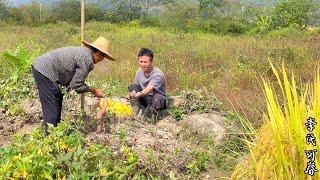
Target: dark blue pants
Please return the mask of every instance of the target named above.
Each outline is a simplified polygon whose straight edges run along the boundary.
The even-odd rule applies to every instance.
[[[37,85],[38,90],[41,104],[43,113],[44,123],[45,129],[45,133],[48,134],[48,125],[47,123],[53,124],[55,127],[60,121],[61,117],[62,103],[63,99],[63,95],[60,90],[59,87],[50,80],[44,76],[39,72],[32,67],[32,72]]]
[[[158,111],[161,110],[166,109],[166,96],[163,95],[159,93],[155,93],[151,96],[152,95],[147,95],[139,98],[139,100],[140,104],[144,107],[151,106],[154,110]],[[142,91],[142,89],[140,85],[136,84],[131,84],[128,88],[129,92],[135,91],[138,92]]]

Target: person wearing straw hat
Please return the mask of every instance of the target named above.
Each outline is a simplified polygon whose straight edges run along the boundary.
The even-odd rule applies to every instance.
[[[32,72],[37,85],[38,90],[43,113],[45,132],[47,134],[48,123],[53,124],[55,127],[60,122],[63,96],[59,86],[66,86],[67,91],[74,90],[78,93],[90,92],[99,98],[104,97],[103,90],[95,87],[88,86],[85,81],[90,71],[94,68],[94,65],[105,59],[116,61],[109,52],[110,44],[104,37],[100,37],[91,43],[84,41],[81,42],[86,46],[66,47],[60,48],[50,51],[39,57],[32,63]]]

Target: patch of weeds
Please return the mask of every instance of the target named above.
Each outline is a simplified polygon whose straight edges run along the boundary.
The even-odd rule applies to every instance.
[[[246,152],[243,148],[245,144],[239,138],[234,135],[231,135],[225,139],[223,143],[215,147],[214,150],[216,154],[212,160],[212,161],[217,169],[226,171],[227,172],[231,173],[237,164],[239,158]]]
[[[228,132],[225,136],[223,140],[219,142],[215,142],[215,133],[210,133],[205,135],[193,130],[188,127],[183,127],[185,128],[181,137],[184,140],[188,140],[191,144],[195,145],[193,148],[193,152],[191,161],[187,164],[186,168],[188,173],[194,177],[198,177],[204,171],[212,171],[222,172],[231,175],[232,172],[240,158],[245,154],[249,152],[245,141],[242,140],[246,137],[246,139],[250,139],[251,135],[251,130],[247,124],[245,120],[233,113],[229,112],[227,117],[229,121],[227,127],[226,132]]]
[[[306,59],[308,58],[307,54],[304,51],[297,47],[291,46],[286,46],[278,49],[273,50],[270,54],[271,57],[276,60],[282,60],[286,62],[286,64],[290,64],[294,66],[296,68],[303,66],[307,63]]]
[[[122,129],[120,130],[119,139],[121,144],[124,144],[126,142],[127,138],[127,136],[128,136],[126,131],[124,130],[126,129]]]
[[[183,120],[184,116],[190,114],[194,112],[203,113],[207,113],[215,111],[219,111],[222,107],[222,103],[218,100],[214,94],[209,92],[206,88],[201,88],[203,89],[194,90],[182,91],[180,94],[182,101],[176,106],[171,107],[169,110],[169,114],[178,121]]]
[[[169,113],[172,117],[178,121],[182,120],[183,118],[183,113],[180,109],[176,107],[173,107],[169,109]]]
[[[181,148],[178,147],[174,149],[174,155],[178,155],[182,152]]]
[[[35,98],[36,96],[35,84],[33,79],[30,74],[26,74],[20,75],[16,74],[5,80],[0,80],[0,107],[5,114],[10,115],[23,115],[24,113],[21,102],[22,101],[28,97]]]
[[[145,152],[148,160],[151,166],[153,164],[154,166],[155,162],[156,159],[155,158],[153,149],[148,147],[149,148],[146,148]]]
[[[21,115],[22,116],[26,114],[24,110],[19,103],[12,103],[5,105],[5,114],[9,116],[17,116]]]
[[[193,112],[206,113],[220,110],[222,106],[222,103],[218,101],[218,100],[214,94],[209,92],[206,88],[201,88],[203,89],[187,91],[182,91],[181,96],[183,100],[182,101],[177,107],[181,110],[183,114],[190,114]]]
[[[201,151],[196,151],[192,153],[193,160],[187,164],[186,168],[187,168],[189,174],[190,172],[193,176],[197,176],[199,175],[201,171],[206,171],[209,165],[208,163],[209,163],[211,159],[208,153],[209,152]]]
[[[206,136],[208,137],[206,137],[202,140],[201,144],[209,150],[212,148],[214,148],[215,142],[214,144],[214,140],[215,136],[214,133],[210,133]]]
[[[87,144],[82,134],[78,129],[76,122],[72,122],[68,119],[59,123],[58,127],[53,127],[49,125],[49,130],[50,134],[47,136],[43,134],[43,129],[39,128],[26,135],[18,134],[15,135],[13,144],[7,147],[0,147],[0,179],[71,179],[132,179],[149,179],[157,175],[145,173],[146,167],[138,165],[138,156],[128,147],[122,145],[119,153],[113,153],[110,147],[92,143]]]
[[[13,68],[8,71],[9,78],[0,80],[0,108],[8,115],[24,115],[23,109],[20,102],[24,99],[28,97],[35,97],[35,90],[34,92],[35,86],[34,81],[32,77],[29,73],[31,65],[33,60],[39,52],[34,52],[33,54],[29,53],[27,49],[22,46],[18,46],[14,51],[10,50],[6,51],[2,54],[6,61],[10,63]]]

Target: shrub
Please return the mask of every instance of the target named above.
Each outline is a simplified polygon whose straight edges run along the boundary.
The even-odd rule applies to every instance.
[[[313,9],[314,5],[312,0],[287,0],[278,4],[275,9],[272,16],[272,23],[274,27],[274,28],[278,28],[289,27],[291,26],[299,28],[306,27],[307,24],[310,19],[310,16]]]

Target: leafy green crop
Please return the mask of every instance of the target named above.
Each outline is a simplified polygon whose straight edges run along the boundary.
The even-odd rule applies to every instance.
[[[172,107],[171,109],[170,107],[169,114],[173,117],[178,121],[182,120],[183,118],[183,113],[180,109],[176,107]]]
[[[14,67],[14,70],[9,73],[9,78],[0,80],[0,107],[9,115],[19,115],[23,114],[22,108],[20,107],[19,102],[23,99],[34,96],[34,81],[30,73],[28,73],[31,69],[31,65],[33,60],[38,53],[30,53],[22,46],[18,46],[14,51],[10,50],[4,51],[3,55],[8,62]]]
[[[27,49],[26,48],[22,46],[18,46],[14,51],[10,50],[5,51],[3,54],[6,60],[10,61],[10,62],[15,68],[14,74],[17,75],[21,73],[24,73],[30,70],[31,65],[35,57],[39,54],[39,50],[38,49],[37,53],[29,53]]]
[[[57,128],[49,127],[50,135],[45,136],[41,128],[36,129],[28,135],[16,134],[14,142],[10,147],[0,147],[0,179],[11,178],[42,179],[63,179],[67,178],[76,179],[97,179],[106,178],[108,179],[145,178],[143,174],[144,169],[138,166],[138,156],[123,144],[119,153],[113,153],[109,147],[97,144],[86,143],[80,131],[79,132],[76,124],[69,121],[62,121]]]

